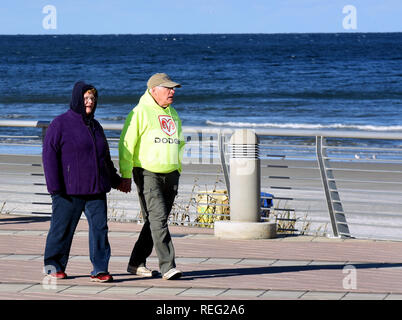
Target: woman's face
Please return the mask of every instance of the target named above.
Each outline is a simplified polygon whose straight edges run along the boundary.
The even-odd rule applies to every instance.
[[[93,93],[88,91],[84,94],[84,102],[86,113],[88,116],[92,112],[95,105],[96,99]]]

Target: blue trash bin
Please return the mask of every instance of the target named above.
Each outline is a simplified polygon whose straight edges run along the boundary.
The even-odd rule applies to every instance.
[[[269,213],[270,213],[270,209],[273,205],[273,200],[274,196],[273,195],[269,193],[261,192],[261,216],[264,217],[268,217]]]

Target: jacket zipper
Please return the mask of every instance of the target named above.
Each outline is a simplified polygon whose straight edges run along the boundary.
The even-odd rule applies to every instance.
[[[97,154],[97,152],[96,141],[94,131],[93,133],[90,127],[90,124],[89,124],[87,125],[86,125],[92,139],[93,144],[95,153],[94,156],[95,156],[95,160],[96,170],[97,174],[96,179],[97,184],[100,184],[100,180],[99,165]]]
[[[68,180],[67,183],[69,187],[71,186],[71,182],[70,171],[70,165],[67,165],[67,176]]]

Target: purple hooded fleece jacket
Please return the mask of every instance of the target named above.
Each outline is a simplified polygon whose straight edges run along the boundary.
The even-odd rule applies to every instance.
[[[94,109],[90,115],[86,115],[83,96],[86,91],[95,87],[80,81],[74,85],[70,106],[70,110],[60,115],[53,120],[47,129],[43,144],[42,158],[48,193],[55,194],[59,193],[71,195],[89,195],[109,192],[111,187],[116,188],[120,181],[120,177],[117,173],[110,156],[109,147],[102,126],[94,118],[94,114],[96,107],[96,100]]]

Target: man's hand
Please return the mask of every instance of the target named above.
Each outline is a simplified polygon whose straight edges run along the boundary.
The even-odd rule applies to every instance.
[[[122,178],[120,183],[118,187],[116,188],[120,191],[126,193],[131,192],[131,188],[132,180],[131,178]]]

